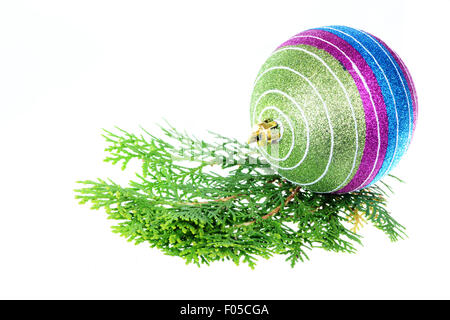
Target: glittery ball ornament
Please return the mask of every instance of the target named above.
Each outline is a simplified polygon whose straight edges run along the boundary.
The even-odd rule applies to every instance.
[[[269,121],[277,123],[279,138],[277,143],[257,146],[261,153],[276,171],[284,178],[314,192],[331,193],[345,193],[362,189],[378,181],[396,165],[409,146],[415,127],[417,116],[417,97],[411,75],[400,57],[381,40],[366,32],[343,26],[330,26],[305,31],[296,35],[278,47],[263,65],[255,81],[250,110],[252,125]]]

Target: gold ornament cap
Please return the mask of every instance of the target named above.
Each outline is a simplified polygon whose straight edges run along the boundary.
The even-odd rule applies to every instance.
[[[260,146],[265,146],[269,144],[277,143],[280,138],[279,126],[277,122],[268,120],[260,123],[255,126],[251,135],[248,140],[248,144],[254,143],[256,142]]]

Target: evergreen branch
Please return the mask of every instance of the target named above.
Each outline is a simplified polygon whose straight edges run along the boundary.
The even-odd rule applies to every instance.
[[[293,198],[294,200],[295,195],[300,191],[300,187],[298,185],[287,198],[284,203],[284,208]],[[274,209],[269,213],[263,216],[262,217],[263,220],[267,219],[273,216],[279,212],[281,210],[282,206],[283,205],[280,205]],[[237,227],[248,226],[256,222],[256,220],[254,220],[252,221],[246,222],[237,226]]]
[[[370,223],[388,235],[393,242],[405,236],[404,227],[394,220],[386,208],[387,186],[376,185],[350,194],[314,194],[280,178],[256,152],[238,141],[212,133],[213,142],[204,141],[180,132],[171,126],[162,128],[166,139],[156,137],[145,131],[142,135],[135,135],[120,129],[116,132],[104,131],[108,155],[104,161],[126,168],[131,161],[141,161],[141,168],[136,180],[130,181],[129,187],[123,187],[110,180],[80,181],[82,187],[76,191],[80,203],[90,203],[93,209],[104,209],[110,219],[119,221],[112,230],[137,244],[145,242],[169,255],[182,257],[187,263],[208,264],[214,261],[230,260],[237,264],[245,263],[254,268],[258,257],[269,258],[276,254],[285,255],[292,266],[308,259],[307,251],[316,248],[337,252],[355,252],[355,244],[361,244],[361,237],[356,233],[365,222]]]

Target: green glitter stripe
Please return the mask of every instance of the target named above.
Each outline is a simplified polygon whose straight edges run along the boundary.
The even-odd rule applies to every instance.
[[[365,134],[365,117],[361,97],[351,76],[336,59],[326,52],[308,45],[299,45],[294,47],[302,48],[320,57],[336,75],[343,85],[348,94],[356,116],[358,131],[358,150],[355,165],[350,175],[355,155],[355,125],[347,98],[338,82],[322,63],[314,57],[302,51],[281,49],[273,54],[261,68],[260,75],[270,68],[280,66],[288,67],[301,73],[312,82],[326,103],[334,132],[334,140],[333,157],[326,175],[316,183],[306,187],[311,190],[318,192],[330,192],[338,187],[342,188],[349,182],[355,174],[361,160],[364,148]],[[326,168],[330,152],[331,136],[327,118],[322,103],[308,83],[298,75],[287,70],[272,70],[263,75],[256,84],[252,97],[251,110],[259,97],[264,91],[278,89],[291,96],[303,109],[310,126],[310,148],[307,156],[302,165],[292,170],[278,169],[280,175],[292,181],[302,184],[311,182],[319,178]],[[267,106],[275,106],[292,118],[295,129],[295,147],[289,159],[277,164],[283,167],[291,167],[300,160],[304,153],[306,142],[306,136],[305,125],[298,111],[280,95],[270,94],[260,100],[255,110],[256,115]],[[291,145],[289,127],[282,121],[285,132],[279,144],[280,157],[286,155]],[[267,116],[276,117],[275,111]]]
[[[274,70],[266,74],[257,84],[254,91],[257,99],[265,90],[277,89],[282,91],[291,96],[300,106],[303,110],[308,121],[315,119],[322,121],[328,127],[325,111],[319,98],[312,93],[312,89],[305,80],[291,72],[284,70]],[[306,145],[306,129],[300,113],[292,104],[285,104],[286,99],[278,94],[270,94],[266,96],[271,100],[265,98],[261,99],[256,110],[256,114],[266,106],[275,106],[289,116],[294,126],[295,139],[296,143],[290,158],[278,165],[285,167],[293,167],[302,159]],[[303,182],[307,182],[314,181],[321,174],[317,172],[317,168],[325,169],[328,159],[321,156],[322,148],[330,150],[331,146],[330,134],[312,135],[314,133],[310,128],[310,144],[307,157],[300,167],[291,171],[283,170],[279,169],[279,173],[289,178],[293,172],[300,172],[301,181],[297,177],[296,181]],[[282,118],[282,123],[284,130],[283,136],[279,144],[280,154],[284,156],[290,146],[284,139],[288,134],[289,128]],[[298,134],[297,129],[301,126],[302,135]]]
[[[278,158],[282,159],[288,156],[291,146],[294,142],[292,138],[292,132],[295,136],[295,141],[306,141],[306,125],[301,117],[297,107],[287,98],[278,94],[269,94],[260,99],[260,105],[271,106],[276,106],[280,101],[286,110],[280,110],[285,114],[281,114],[275,110],[271,109],[265,111],[257,114],[257,123],[261,122],[267,119],[273,119],[280,123],[284,127],[282,140],[284,146],[280,149],[280,144],[268,145],[267,147],[267,153]],[[306,142],[305,144],[294,146],[290,156],[286,160],[282,162],[284,167],[292,167],[302,158],[306,151]],[[287,118],[291,118],[293,114],[296,114],[300,117],[295,121],[288,122]],[[299,156],[293,158],[294,149]],[[265,150],[266,148],[261,148]]]

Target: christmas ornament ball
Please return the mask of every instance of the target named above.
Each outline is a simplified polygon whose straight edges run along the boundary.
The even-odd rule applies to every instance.
[[[343,26],[329,26],[301,32],[279,46],[265,62],[256,78],[250,106],[251,125],[267,121],[275,121],[280,135],[277,143],[257,146],[261,153],[276,171],[284,178],[314,192],[331,193],[345,193],[362,189],[378,181],[395,167],[409,146],[415,128],[418,107],[416,91],[410,73],[401,58],[381,40],[367,32]]]

